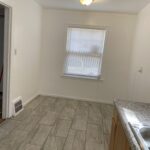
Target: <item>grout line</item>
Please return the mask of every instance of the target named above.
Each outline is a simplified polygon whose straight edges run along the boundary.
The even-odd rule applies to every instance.
[[[65,145],[69,136],[69,134],[72,128],[73,131],[72,127],[73,121],[76,115],[77,110],[79,106],[79,101],[76,108],[77,109],[75,109],[73,117],[71,121],[72,121],[70,127],[68,131],[68,134],[65,140],[62,150],[64,150]],[[74,140],[73,138],[73,142],[74,144]],[[75,139],[75,136],[74,137]],[[73,147],[73,144],[72,145]]]
[[[86,150],[87,138],[88,126],[89,118],[90,108],[90,104],[88,102],[88,112],[87,125],[85,135],[85,142],[84,147],[85,145],[84,149]]]

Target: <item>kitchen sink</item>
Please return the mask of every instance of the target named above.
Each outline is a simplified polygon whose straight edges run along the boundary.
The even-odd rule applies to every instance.
[[[150,126],[144,125],[133,124],[129,123],[131,129],[134,135],[142,150],[150,150]]]
[[[142,127],[139,131],[147,146],[150,147],[150,127]],[[150,148],[149,147],[149,149],[150,149]]]

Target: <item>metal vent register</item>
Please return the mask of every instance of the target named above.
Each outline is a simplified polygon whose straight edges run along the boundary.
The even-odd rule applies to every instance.
[[[18,113],[21,109],[22,111],[23,106],[22,105],[22,101],[20,99],[19,101],[15,103],[15,113]]]
[[[22,97],[19,97],[14,101],[13,106],[13,116],[15,116],[19,114],[23,109]]]

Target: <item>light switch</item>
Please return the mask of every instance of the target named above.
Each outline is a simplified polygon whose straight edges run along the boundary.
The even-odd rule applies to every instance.
[[[14,55],[17,55],[17,49],[14,49]]]

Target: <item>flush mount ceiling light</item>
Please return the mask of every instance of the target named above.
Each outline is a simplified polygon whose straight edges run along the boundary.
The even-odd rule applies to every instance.
[[[80,0],[80,2],[82,5],[86,5],[87,6],[91,5],[94,0]]]

